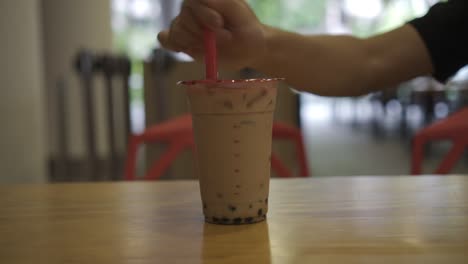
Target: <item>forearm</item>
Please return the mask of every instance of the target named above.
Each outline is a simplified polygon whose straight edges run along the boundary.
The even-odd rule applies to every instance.
[[[394,31],[371,38],[361,39],[349,36],[305,36],[268,27],[264,30],[267,41],[267,53],[251,66],[271,76],[286,78],[287,82],[297,89],[321,95],[334,96],[354,96],[364,94],[393,85],[419,75],[431,73],[432,69],[431,63],[424,46],[414,29],[405,26]]]

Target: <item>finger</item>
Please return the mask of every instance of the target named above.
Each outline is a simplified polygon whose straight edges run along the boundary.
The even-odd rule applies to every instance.
[[[169,32],[169,42],[174,46],[179,47],[180,50],[184,50],[192,46],[197,45],[197,43],[201,41],[192,33],[183,26],[181,17],[180,19],[179,17],[173,24],[170,31]]]
[[[163,48],[177,52],[179,52],[183,50],[183,48],[170,40],[170,32],[166,30],[167,31],[161,31],[157,36],[158,40]]]
[[[205,23],[213,23],[220,26],[211,29],[215,32],[218,43],[228,42],[232,40],[232,34],[228,29],[223,28],[222,23],[222,19],[219,14],[215,11],[205,6],[200,4],[199,1],[190,0],[186,0],[182,7],[181,16],[186,15],[180,20],[186,28],[188,30],[192,31],[194,36],[198,40],[203,38],[203,29],[199,26],[203,26],[204,22],[199,20],[206,19],[211,21]],[[193,44],[200,44],[199,48],[202,48],[201,41]],[[209,15],[214,12],[213,16],[210,20]],[[190,27],[188,24],[195,25]]]
[[[252,10],[244,0],[218,1],[220,0],[197,0],[210,9],[215,10],[215,12],[222,15],[224,26],[228,25],[230,27],[240,27],[244,25],[248,20],[256,17]]]
[[[180,16],[177,16],[171,23],[170,29],[167,31],[163,31],[158,34],[158,39],[161,44],[164,48],[179,52],[185,50],[191,46],[197,43],[197,37],[195,36],[189,31],[184,28],[181,23],[182,20]]]
[[[186,53],[194,59],[194,60],[199,61],[203,59],[204,53],[203,49],[199,47],[193,47],[183,51]]]
[[[169,42],[169,31],[165,30],[158,33],[157,38],[162,47],[166,49],[175,50],[171,46]]]
[[[189,31],[193,36],[202,38],[203,37],[203,33],[202,28],[203,25],[198,22],[193,14],[192,10],[187,7],[183,7],[179,16],[182,18],[179,21],[180,25],[187,31]]]
[[[190,10],[197,22],[201,25],[213,30],[223,27],[223,19],[221,15],[216,11],[203,4],[196,0],[185,0],[183,7]]]
[[[225,44],[232,44],[233,37],[232,32],[226,29],[219,29],[213,32],[215,32],[215,33],[218,46],[221,46]]]

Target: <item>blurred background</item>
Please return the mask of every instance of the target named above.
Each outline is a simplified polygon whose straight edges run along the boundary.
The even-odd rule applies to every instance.
[[[7,95],[1,95],[0,182],[40,182],[122,180],[128,137],[188,112],[184,91],[174,84],[179,80],[201,78],[204,68],[194,62],[186,55],[163,51],[156,39],[157,32],[167,27],[180,8],[181,0],[16,0],[0,1],[1,53],[1,91]],[[436,120],[442,119],[467,104],[468,70],[464,68],[444,86],[427,77],[417,78],[382,92],[355,98],[329,98],[297,93],[287,87],[282,87],[275,119],[299,127],[304,135],[307,158],[312,176],[361,175],[398,175],[410,173],[411,139],[415,132]],[[263,23],[306,34],[350,34],[363,37],[390,30],[413,18],[423,15],[436,0],[247,0]],[[182,154],[164,175],[164,179],[192,178],[192,155],[188,152]],[[138,150],[137,173],[142,174],[157,158],[164,146],[159,144],[148,144]],[[430,145],[425,152],[424,172],[431,173],[450,146],[445,142]],[[287,142],[274,142],[274,149],[286,162],[295,168],[294,148]],[[247,69],[240,72],[221,72],[223,78],[243,78],[258,76],[254,71]],[[468,157],[459,161],[453,172],[468,173]]]

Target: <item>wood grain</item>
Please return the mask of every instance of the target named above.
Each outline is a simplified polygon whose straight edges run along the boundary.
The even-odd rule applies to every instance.
[[[203,223],[198,185],[195,181],[173,181],[122,183],[59,184],[45,185],[6,185],[0,187],[0,263],[425,263],[468,263],[468,176],[435,176],[403,177],[343,177],[272,180],[268,221],[259,224],[236,226],[219,226]]]

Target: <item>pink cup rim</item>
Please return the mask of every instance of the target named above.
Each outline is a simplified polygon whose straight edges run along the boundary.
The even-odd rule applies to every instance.
[[[284,78],[253,78],[251,79],[230,79],[210,80],[193,80],[181,81],[177,82],[177,85],[185,85],[206,84],[214,84],[221,83],[225,84],[244,83],[248,83],[269,82],[276,82],[283,81],[286,79]]]

